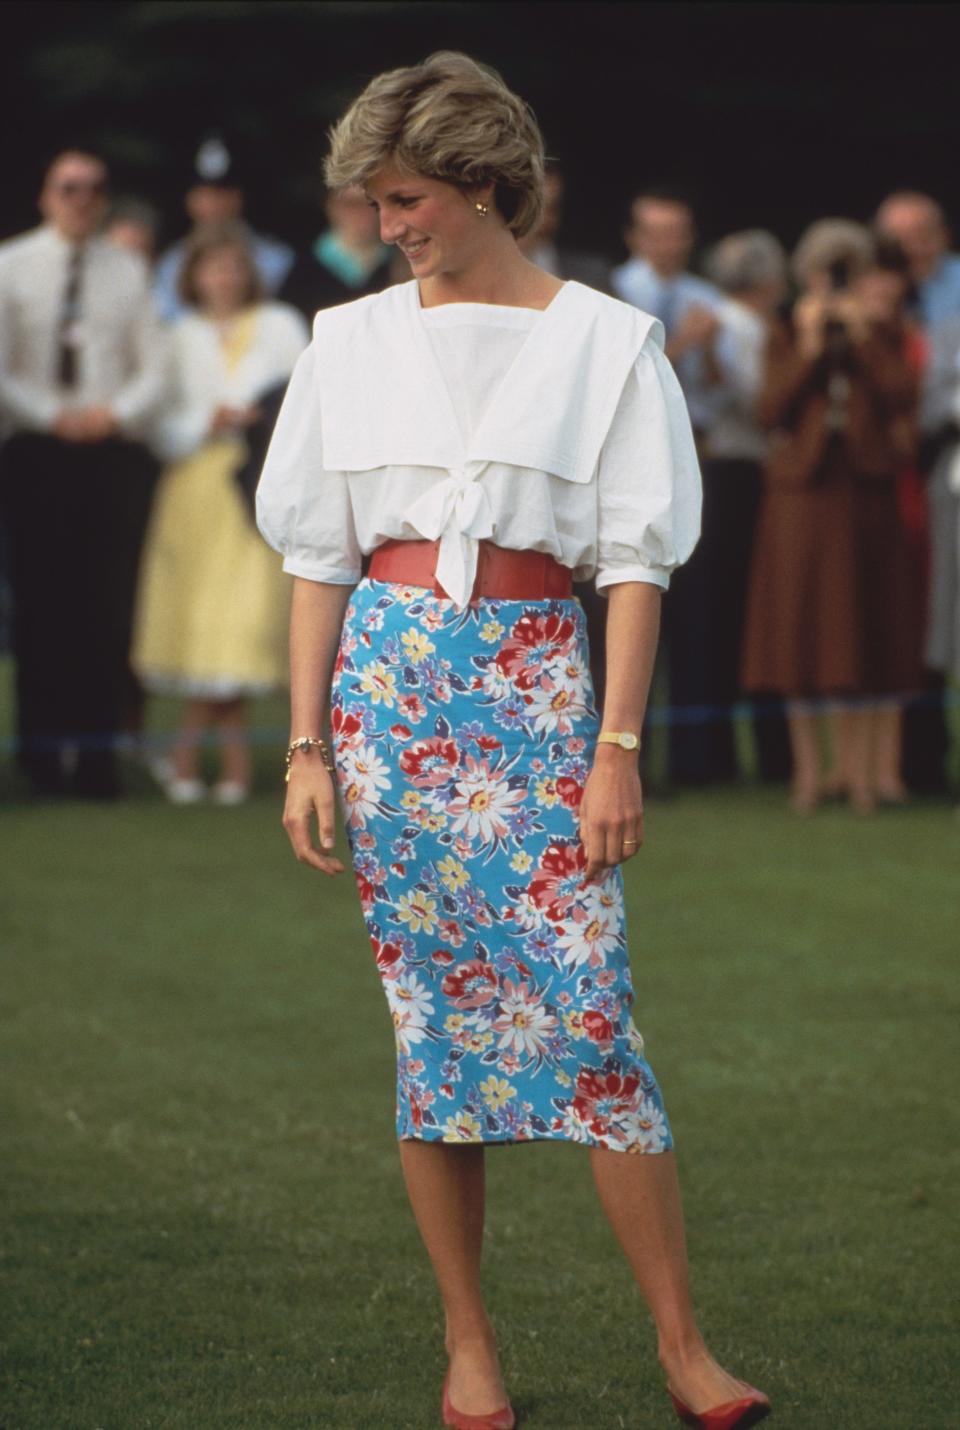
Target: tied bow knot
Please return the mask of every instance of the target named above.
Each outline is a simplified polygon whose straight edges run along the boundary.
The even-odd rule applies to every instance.
[[[426,539],[440,541],[435,578],[460,610],[469,603],[476,574],[479,541],[494,536],[495,524],[485,489],[475,480],[458,471],[424,493],[407,514],[407,523]]]

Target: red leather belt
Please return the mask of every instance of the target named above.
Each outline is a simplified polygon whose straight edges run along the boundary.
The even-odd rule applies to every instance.
[[[514,550],[500,547],[487,541],[480,541],[476,576],[471,599],[484,596],[508,600],[520,600],[570,597],[572,593],[572,571],[548,554],[531,550]],[[374,550],[367,575],[377,581],[431,588],[439,596],[446,597],[446,593],[435,578],[439,542],[388,540]]]

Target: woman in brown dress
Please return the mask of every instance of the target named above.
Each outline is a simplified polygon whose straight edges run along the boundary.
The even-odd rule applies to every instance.
[[[815,698],[835,697],[829,720],[835,770],[856,811],[870,812],[878,791],[898,774],[882,767],[890,723],[897,721],[898,696],[916,684],[918,655],[909,608],[910,568],[897,509],[896,477],[913,451],[916,377],[905,359],[901,333],[878,318],[865,297],[877,259],[869,231],[840,219],[815,224],[800,241],[793,264],[803,290],[790,323],[774,332],[769,345],[758,416],[772,433],[753,566],[745,638],[743,678],[746,689],[774,690],[786,696],[794,767],[792,798],[798,812],[812,812],[823,795]]]

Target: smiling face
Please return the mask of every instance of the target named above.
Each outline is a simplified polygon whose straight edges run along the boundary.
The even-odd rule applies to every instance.
[[[420,280],[441,276],[462,274],[479,260],[500,224],[493,206],[491,184],[466,194],[451,183],[403,172],[392,165],[385,165],[364,185],[368,198],[379,214],[380,236],[384,243],[397,245],[410,263],[414,276]],[[489,205],[488,215],[481,217],[476,208],[477,201]]]

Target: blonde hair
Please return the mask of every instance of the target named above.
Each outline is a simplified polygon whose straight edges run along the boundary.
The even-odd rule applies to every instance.
[[[440,51],[414,66],[388,71],[374,78],[330,131],[330,151],[323,168],[327,187],[336,190],[366,182],[389,161],[405,172],[454,184],[463,191],[492,182],[498,211],[518,239],[537,227],[543,208],[544,145],[537,121],[529,106],[509,90],[497,72],[458,52]]]

